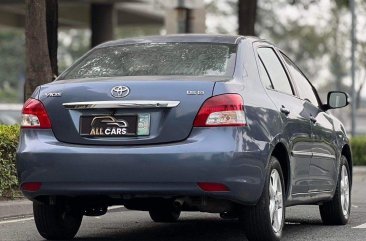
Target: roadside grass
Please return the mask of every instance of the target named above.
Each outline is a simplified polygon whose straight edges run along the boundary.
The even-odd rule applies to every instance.
[[[12,199],[21,197],[21,193],[19,190],[16,170],[15,157],[16,150],[18,143],[20,130],[19,125],[0,125],[0,200],[8,199]],[[353,165],[366,165],[366,136],[358,136],[351,139],[351,144],[353,155]]]

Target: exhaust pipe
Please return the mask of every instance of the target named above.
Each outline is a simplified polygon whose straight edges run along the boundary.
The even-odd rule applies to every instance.
[[[184,199],[175,199],[173,202],[173,204],[174,208],[181,209],[184,203]]]

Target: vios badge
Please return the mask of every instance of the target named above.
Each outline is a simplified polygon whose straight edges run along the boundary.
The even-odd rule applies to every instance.
[[[111,89],[111,95],[116,98],[121,98],[125,97],[130,93],[130,89],[128,87],[124,86],[116,86]]]

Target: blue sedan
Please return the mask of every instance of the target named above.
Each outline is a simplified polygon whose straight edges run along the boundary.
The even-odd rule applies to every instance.
[[[337,90],[328,93],[327,103],[322,103],[316,90],[303,73],[285,53],[267,41],[252,37],[220,35],[171,35],[119,40],[101,44],[87,53],[51,83],[39,86],[25,103],[22,111],[21,138],[17,154],[17,169],[22,192],[33,202],[35,223],[40,234],[47,239],[69,239],[75,237],[84,216],[105,215],[108,206],[123,205],[128,209],[148,211],[154,222],[176,222],[182,211],[196,211],[218,213],[224,218],[237,218],[243,221],[248,240],[280,240],[284,225],[285,207],[303,204],[317,204],[324,224],[345,225],[350,217],[352,174],[352,159],[349,142],[343,124],[326,111],[348,105],[348,95]]]

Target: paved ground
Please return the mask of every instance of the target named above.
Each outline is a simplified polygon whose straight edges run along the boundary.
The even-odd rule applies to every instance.
[[[25,215],[30,215],[33,213],[32,202],[26,199],[19,199],[17,200],[0,201],[0,221],[7,218],[11,217],[15,217]]]
[[[136,241],[179,241],[183,240],[198,241],[214,241],[218,240],[233,241],[242,241],[246,240],[245,235],[239,223],[234,221],[221,220],[217,215],[212,214],[190,213],[184,213],[178,223],[170,224],[156,224],[151,221],[147,213],[143,212],[129,211],[120,208],[111,210],[105,215],[101,217],[85,217],[81,228],[75,240],[91,241],[94,240],[113,240]],[[366,241],[366,175],[360,175],[355,178],[353,192],[353,200],[351,220],[347,226],[323,226],[316,206],[312,206],[292,207],[287,209],[286,219],[287,223],[284,232],[284,236],[283,240],[294,241],[292,240],[337,241],[344,241],[348,240],[357,241]],[[0,241],[10,241],[43,240],[37,232],[32,217],[27,216],[19,218],[0,220]]]

